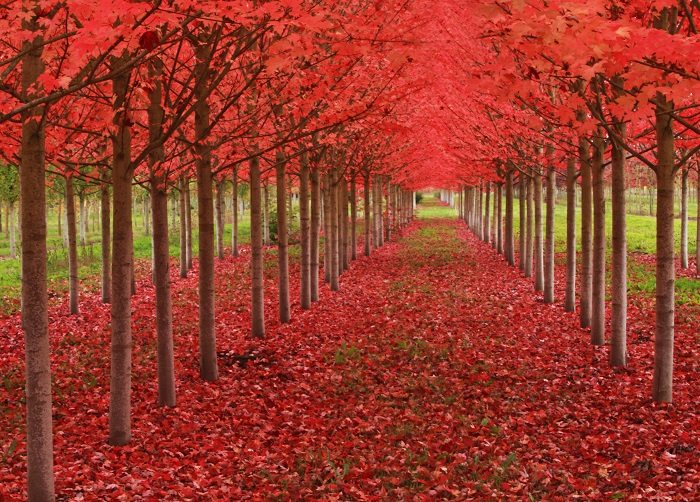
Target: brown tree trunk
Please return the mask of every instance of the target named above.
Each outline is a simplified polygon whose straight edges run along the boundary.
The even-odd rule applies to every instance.
[[[340,215],[341,217],[340,222],[342,225],[342,247],[343,251],[342,256],[342,270],[345,271],[349,269],[351,255],[350,242],[349,202],[349,193],[347,180],[343,177],[341,180],[340,191]]]
[[[680,255],[681,269],[687,269],[689,265],[688,260],[688,193],[689,195],[688,183],[689,169],[685,168],[682,172],[681,204],[681,236]]]
[[[115,132],[112,137],[113,164],[112,168],[113,184],[113,236],[111,326],[112,326],[110,400],[109,417],[109,444],[114,445],[127,445],[131,439],[131,424],[130,420],[131,400],[131,367],[132,355],[131,304],[133,269],[132,220],[132,188],[133,168],[131,164],[131,133],[128,125],[126,98],[128,94],[130,74],[123,74],[112,79],[114,99],[113,107]]]
[[[554,284],[555,244],[554,225],[556,197],[555,172],[554,167],[550,165],[547,169],[546,221],[544,279],[544,292],[543,297],[546,304],[554,303]]]
[[[320,176],[318,170],[314,168],[311,172],[311,216],[310,239],[310,295],[312,303],[319,301],[319,246],[321,205],[320,182]]]
[[[603,163],[604,139],[599,135],[594,137],[594,142],[592,163],[593,203],[594,220],[593,225],[593,280],[591,326],[591,340],[593,345],[603,345],[605,341],[605,290],[606,264],[605,207],[604,180],[603,173],[604,167]]]
[[[281,323],[287,323],[291,320],[290,304],[289,281],[288,248],[287,212],[286,197],[287,188],[286,177],[286,159],[284,153],[279,149],[276,156],[276,198],[277,220],[278,261],[279,319]]]
[[[54,501],[54,496],[51,373],[47,307],[47,275],[45,169],[45,127],[42,107],[35,107],[22,113],[22,129],[20,159],[20,203],[22,234],[21,244],[22,252],[22,326],[25,342],[27,467],[28,477],[27,493],[29,502]],[[44,69],[42,58],[42,39],[38,37],[31,41],[24,41],[23,48],[25,53],[22,58],[21,91],[27,97]],[[23,29],[30,31],[38,31],[36,17],[23,21]]]
[[[193,235],[192,212],[191,193],[189,180],[185,178],[185,211],[186,233],[186,249],[187,267],[189,271],[193,268]]]
[[[181,278],[186,278],[189,269],[188,267],[187,236],[187,223],[186,208],[187,204],[186,189],[186,182],[183,175],[178,179],[179,197],[179,234],[180,254],[179,259],[180,263],[179,274]]]
[[[542,200],[542,176],[536,172],[534,174],[534,199],[535,227],[534,232],[535,236],[534,249],[534,265],[535,291],[544,291],[544,265],[543,242]]]
[[[657,156],[658,162],[656,174],[657,180],[657,222],[656,311],[655,350],[652,398],[657,402],[672,402],[673,394],[673,371],[675,291],[674,246],[674,179],[675,175],[674,156],[675,145],[671,113],[674,108],[673,102],[668,102],[663,95],[659,94],[656,99],[656,122]]]
[[[269,188],[266,180],[263,183],[263,245],[268,246],[271,244],[270,223],[270,211]]]
[[[239,202],[238,197],[238,166],[233,168],[232,184],[233,182],[232,191],[232,211],[233,215],[232,224],[232,254],[235,258],[239,256],[238,235],[238,221],[239,215],[238,206]]]
[[[613,139],[612,144],[612,283],[612,308],[610,364],[614,367],[624,367],[627,363],[627,259],[625,175],[626,163],[625,159],[626,153],[617,140]],[[626,137],[626,125],[622,122],[615,122],[614,126],[618,135],[623,141]]]
[[[377,218],[378,230],[378,238],[377,247],[382,247],[384,244],[384,218],[383,195],[383,176],[376,176],[377,192],[377,204],[378,214]]]
[[[310,241],[309,191],[310,175],[308,161],[308,155],[304,153],[301,158],[300,167],[300,185],[299,189],[300,201],[300,245],[301,251],[300,264],[301,284],[300,301],[302,309],[307,310],[311,308],[311,264]]]
[[[78,269],[77,244],[77,236],[75,206],[75,200],[73,180],[73,176],[69,175],[65,177],[66,183],[66,190],[65,194],[68,238],[69,245],[68,249],[69,265],[69,295],[70,313],[76,316],[79,312],[79,292]]]
[[[252,288],[252,324],[251,333],[253,337],[261,339],[265,337],[264,306],[264,268],[263,257],[262,200],[259,156],[251,159],[249,164],[250,176],[250,205],[251,227],[251,266]]]
[[[526,253],[526,192],[527,182],[524,173],[520,171],[519,178],[519,269],[524,272],[525,270],[525,263],[527,258]]]
[[[587,139],[582,135],[579,139],[579,160],[581,176],[581,255],[582,262],[581,267],[580,302],[580,324],[582,328],[590,327],[592,319],[593,287],[593,228],[592,175],[590,155],[590,147]]]
[[[199,297],[199,336],[200,376],[206,381],[216,381],[218,377],[215,324],[214,218],[213,183],[211,148],[207,142],[210,124],[210,109],[207,99],[208,63],[210,56],[207,42],[201,42],[196,48],[197,61],[195,71],[197,75],[195,90],[194,130],[196,141],[194,147],[196,160],[197,182],[199,265],[198,281]]]
[[[102,302],[107,304],[111,302],[111,220],[110,216],[111,208],[110,192],[108,182],[109,182],[108,175],[103,175],[103,184],[100,191],[101,197],[101,259],[102,267],[101,282]]]
[[[525,277],[533,277],[533,255],[534,251],[533,228],[533,217],[534,195],[534,182],[531,176],[526,177],[526,206],[526,256],[524,273]]]
[[[215,185],[216,189],[215,210],[216,234],[216,238],[217,254],[219,259],[223,259],[225,255],[224,250],[224,228],[225,230],[224,221],[224,190],[222,181],[217,181]]]
[[[324,281],[330,285],[331,280],[332,266],[331,267],[332,255],[332,249],[331,240],[332,236],[331,229],[331,174],[329,172],[324,175],[323,204],[323,218],[324,252],[323,266],[324,270]]]
[[[511,167],[506,173],[506,202],[505,225],[505,244],[504,246],[506,259],[509,265],[514,266],[515,264],[514,251],[513,226],[513,171]]]
[[[576,158],[570,157],[567,162],[567,237],[566,268],[567,272],[565,304],[565,310],[568,312],[575,312],[576,306],[576,263],[577,259],[576,240]]]
[[[370,193],[371,189],[369,172],[364,175],[364,249],[364,255],[368,257],[371,255],[371,208]]]
[[[148,157],[150,172],[150,201],[153,229],[153,276],[155,288],[157,348],[158,400],[160,406],[174,407],[176,402],[173,335],[172,328],[173,321],[170,276],[170,269],[167,178],[156,173],[165,157],[163,145],[150,150]],[[149,69],[154,82],[150,95],[150,101],[148,110],[149,132],[149,142],[153,144],[161,140],[164,117],[162,83],[160,78],[162,74],[162,63],[156,58]]]
[[[340,251],[339,238],[340,238],[338,214],[338,184],[336,170],[332,168],[329,179],[330,205],[329,209],[330,231],[330,250],[331,254],[330,265],[330,286],[332,291],[339,291]]]
[[[350,201],[351,209],[351,252],[350,257],[353,261],[357,259],[357,192],[356,175],[353,175],[351,179]]]
[[[486,183],[485,204],[485,227],[483,235],[483,240],[488,244],[490,240],[491,236],[491,216],[490,212],[491,192],[491,183],[490,181]]]

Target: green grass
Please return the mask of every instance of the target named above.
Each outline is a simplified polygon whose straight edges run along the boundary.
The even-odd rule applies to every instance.
[[[441,204],[434,194],[423,194],[423,198],[417,208],[417,214],[419,218],[424,219],[457,218],[457,210]]]

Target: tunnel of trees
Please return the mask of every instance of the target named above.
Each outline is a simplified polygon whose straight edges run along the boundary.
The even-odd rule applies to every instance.
[[[697,333],[700,254],[700,103],[700,6],[696,0],[551,2],[523,0],[238,1],[24,1],[0,5],[3,42],[0,48],[0,268],[2,293],[0,432],[0,497],[55,500],[57,479],[68,472],[61,457],[64,413],[56,413],[55,399],[64,400],[60,374],[79,362],[56,355],[67,345],[83,346],[83,337],[100,337],[98,358],[107,364],[107,381],[96,383],[103,398],[83,432],[132,457],[143,442],[144,408],[132,409],[144,384],[156,390],[149,411],[171,435],[179,433],[167,418],[183,413],[178,398],[196,384],[219,385],[222,368],[233,361],[243,367],[309,311],[341,302],[355,263],[369,263],[416,229],[421,197],[433,191],[472,236],[521,275],[544,304],[573,315],[599,358],[589,364],[613,367],[606,379],[630,370],[630,347],[641,335],[627,325],[633,315],[648,318],[652,373],[637,375],[648,406],[660,407],[695,398],[687,393],[673,397],[678,325]],[[631,298],[630,276],[640,260],[654,268],[650,308],[642,314]],[[629,237],[629,219],[642,217],[653,251],[645,255]],[[221,305],[220,288],[235,290],[241,305],[234,313]],[[198,377],[186,377],[177,352],[187,350]],[[677,316],[676,279],[684,279],[683,313]],[[144,332],[153,333],[153,358],[143,356]],[[227,341],[231,335],[245,341],[248,351],[234,352]],[[108,331],[92,330],[99,313]],[[88,485],[75,476],[60,487]],[[698,409],[683,422],[698,427]],[[698,470],[683,482],[699,487]],[[196,301],[185,299],[182,288],[194,290]],[[690,356],[697,369],[697,336]],[[332,468],[349,474],[352,462]],[[507,278],[493,276],[507,290]]]

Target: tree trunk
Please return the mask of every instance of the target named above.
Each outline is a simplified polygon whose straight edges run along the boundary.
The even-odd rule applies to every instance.
[[[534,182],[532,176],[528,176],[526,181],[527,185],[526,190],[526,248],[525,273],[525,277],[533,277],[533,255],[534,251],[533,230],[533,216],[534,194]]]
[[[255,156],[249,162],[250,176],[250,206],[251,228],[251,266],[252,288],[252,322],[251,333],[253,337],[261,339],[265,337],[264,307],[263,238],[262,220],[263,216],[259,157]]]
[[[131,396],[132,339],[131,326],[131,307],[133,264],[132,223],[132,187],[133,169],[131,165],[131,132],[128,124],[126,99],[128,94],[130,79],[129,73],[115,77],[112,81],[114,100],[113,108],[115,132],[112,137],[113,164],[112,168],[113,186],[113,234],[111,326],[112,326],[110,399],[109,418],[109,443],[116,446],[129,444],[131,438],[131,424],[130,420]]]
[[[76,316],[79,312],[79,291],[78,268],[77,243],[77,237],[74,187],[72,174],[66,177],[66,190],[65,194],[66,202],[67,228],[69,245],[68,249],[69,265],[69,295],[70,313]],[[81,205],[85,204],[81,200]]]
[[[366,173],[364,177],[364,243],[364,255],[368,257],[371,255],[371,236],[370,232],[371,228],[371,212],[370,189],[370,178],[369,173]]]
[[[197,61],[195,71],[197,75],[195,90],[194,130],[196,139],[194,147],[196,161],[198,218],[199,269],[198,278],[199,300],[199,338],[200,376],[206,381],[212,382],[218,379],[215,324],[214,218],[213,182],[211,148],[207,142],[210,124],[210,109],[207,99],[207,82],[209,71],[208,65],[210,49],[206,42],[201,42],[196,48]]]
[[[80,222],[80,242],[82,247],[87,246],[88,220],[88,208],[87,208],[85,195],[81,193],[79,196]],[[74,218],[75,220],[75,213]]]
[[[525,202],[527,182],[524,173],[520,172],[519,177],[519,269],[524,272],[525,271],[526,251],[526,200]]]
[[[612,312],[610,364],[614,367],[625,367],[627,363],[627,256],[625,175],[626,163],[625,159],[626,153],[621,145],[613,138],[612,145],[612,292]],[[626,124],[615,121],[614,126],[619,137],[624,139],[626,135]]]
[[[320,176],[318,170],[315,168],[311,170],[311,216],[310,239],[310,297],[312,302],[317,302],[319,299],[319,253],[320,217],[321,213],[320,208],[321,199],[320,190]]]
[[[148,156],[150,175],[150,186],[149,197],[152,215],[153,231],[153,275],[155,290],[157,349],[158,397],[158,405],[172,407],[176,405],[173,335],[172,328],[173,323],[170,274],[167,177],[155,174],[165,156],[162,145],[151,150]],[[149,132],[149,142],[153,144],[162,139],[164,118],[162,84],[160,78],[162,74],[162,63],[155,59],[148,70],[154,81],[153,88],[150,93],[150,101],[148,110]]]
[[[308,156],[305,152],[301,157],[300,168],[300,185],[299,189],[300,197],[299,203],[300,213],[300,241],[301,255],[300,260],[301,288],[300,297],[301,309],[308,310],[311,306],[311,273],[310,234],[309,201],[309,189],[310,175],[308,161]]]
[[[580,295],[580,324],[582,328],[590,327],[592,319],[593,287],[593,231],[592,176],[590,154],[590,147],[587,139],[583,135],[579,139],[579,158],[581,178],[581,258],[582,256]]]
[[[108,182],[108,175],[104,175],[101,190],[101,240],[102,272],[101,276],[102,294],[102,303],[111,303],[111,222],[110,213],[111,209],[110,192]]]
[[[555,172],[554,167],[550,165],[547,169],[546,222],[546,236],[544,274],[544,303],[549,304],[554,303],[554,284],[555,246],[554,225],[556,197]]]
[[[376,176],[375,181],[377,188],[377,207],[378,215],[377,213],[378,236],[377,247],[382,247],[384,244],[384,220],[383,197],[383,176]]]
[[[488,244],[490,240],[491,236],[491,216],[490,211],[491,187],[491,183],[490,181],[486,183],[485,206],[485,229],[483,235],[483,240]]]
[[[157,343],[158,379],[158,399],[159,405],[172,407],[176,406],[173,335],[172,330],[172,307],[169,262],[169,233],[167,216],[168,212],[168,198],[164,182],[152,183],[152,191],[151,204],[153,227],[154,271],[156,295],[156,321]]]
[[[189,270],[188,263],[187,236],[187,208],[186,182],[184,176],[180,176],[178,180],[179,196],[179,238],[180,252],[179,259],[180,263],[179,274],[180,278],[186,278]]]
[[[535,278],[535,291],[544,291],[544,267],[543,244],[542,200],[542,177],[537,171],[534,175],[534,200],[535,222],[535,231],[534,256],[535,266],[534,270]]]
[[[340,186],[340,202],[339,206],[340,212],[340,217],[342,240],[342,271],[348,270],[349,268],[351,254],[350,247],[350,241],[349,208],[349,196],[348,183],[346,179],[342,176]]]
[[[605,285],[606,271],[605,267],[606,259],[605,213],[604,174],[603,156],[605,147],[603,138],[599,135],[594,137],[594,142],[592,164],[593,202],[594,221],[593,246],[593,281],[591,323],[591,340],[593,345],[603,345],[605,341]]]
[[[28,479],[28,501],[33,502],[54,501],[54,496],[51,373],[47,307],[47,275],[45,169],[45,125],[43,121],[43,107],[35,107],[21,114],[22,129],[20,159],[20,203],[22,234],[22,308],[21,313],[25,344],[27,465]],[[22,59],[21,89],[23,96],[27,96],[44,70],[42,59],[42,38],[38,37],[31,41],[24,41],[23,48],[25,53]],[[29,31],[38,31],[36,16],[22,22],[23,28]]]
[[[681,235],[680,260],[682,269],[687,269],[689,265],[688,260],[688,197],[689,193],[688,184],[689,169],[685,168],[682,172],[681,206]]]
[[[331,206],[331,175],[329,171],[324,176],[323,203],[323,218],[324,252],[324,258],[323,262],[324,274],[324,281],[330,285],[332,268],[331,264],[332,250],[331,239],[332,235],[331,230],[331,214],[330,210]]]
[[[186,246],[187,268],[190,271],[193,267],[193,235],[192,212],[191,194],[190,187],[190,183],[188,179],[185,179],[185,211],[186,233]]]
[[[278,150],[276,157],[276,193],[277,215],[277,235],[278,259],[279,319],[281,323],[289,323],[291,318],[290,307],[289,278],[288,251],[287,205],[286,195],[287,191],[286,174],[286,159],[282,150]]]
[[[506,203],[505,226],[505,249],[506,259],[509,265],[514,266],[515,264],[514,254],[513,223],[513,171],[511,167],[506,174]]]
[[[357,259],[357,192],[356,175],[353,175],[351,179],[350,201],[351,209],[351,250],[350,257],[353,261]]]
[[[574,157],[570,157],[567,161],[567,242],[566,266],[567,274],[566,286],[565,309],[568,312],[575,312],[576,306],[576,260],[577,262],[576,238],[576,161]]]
[[[224,200],[224,190],[222,181],[217,181],[215,185],[216,187],[215,213],[216,231],[216,238],[217,254],[219,259],[224,259],[225,254],[224,249],[224,231],[225,227],[224,218],[225,207]]]
[[[263,244],[268,247],[271,243],[270,226],[270,214],[269,209],[270,205],[269,196],[269,190],[268,185],[266,180],[263,184],[263,194],[264,198],[263,205]]]
[[[336,169],[334,167],[329,176],[329,181],[330,203],[329,212],[330,234],[330,250],[331,254],[330,265],[330,286],[332,291],[338,291],[339,287],[340,255],[338,217],[338,190]]]
[[[668,102],[663,95],[657,94],[656,117],[657,160],[657,222],[656,311],[655,350],[652,397],[657,402],[672,402],[673,390],[674,315],[675,311],[674,229],[674,179],[675,175],[674,156],[675,147],[671,113],[674,108],[673,102]]]
[[[232,211],[233,215],[232,224],[232,254],[235,258],[239,256],[238,235],[238,221],[239,217],[238,212],[238,166],[233,168],[232,184],[233,182],[232,191]]]

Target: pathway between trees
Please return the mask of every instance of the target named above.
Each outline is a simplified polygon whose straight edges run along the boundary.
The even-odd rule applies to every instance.
[[[447,499],[572,497],[601,498],[692,496],[698,485],[698,424],[687,421],[700,415],[688,389],[697,386],[697,362],[679,355],[679,405],[655,408],[647,398],[650,372],[634,358],[630,371],[614,373],[605,364],[605,351],[594,352],[574,315],[565,314],[559,305],[545,306],[531,292],[531,285],[456,220],[417,221],[402,239],[353,264],[337,295],[323,289],[323,301],[305,314],[295,306],[293,323],[270,328],[268,341],[245,340],[247,317],[247,257],[218,263],[217,321],[222,377],[215,385],[200,382],[196,357],[196,277],[174,283],[177,366],[179,401],[176,410],[155,407],[155,352],[151,298],[137,300],[134,375],[134,443],[126,448],[107,447],[108,333],[105,309],[95,297],[79,319],[53,316],[56,383],[56,490],[66,498],[187,498],[242,499],[267,494],[270,499],[309,498],[363,500],[373,495],[392,499],[411,498],[416,494]],[[8,386],[0,419],[5,459],[0,465],[0,493],[13,497],[24,476],[20,405],[11,402],[22,391]],[[268,316],[274,318],[274,269],[269,269]],[[8,437],[20,441],[8,455]],[[0,369],[6,375],[11,364],[6,356]],[[646,350],[633,356],[649,357]]]

